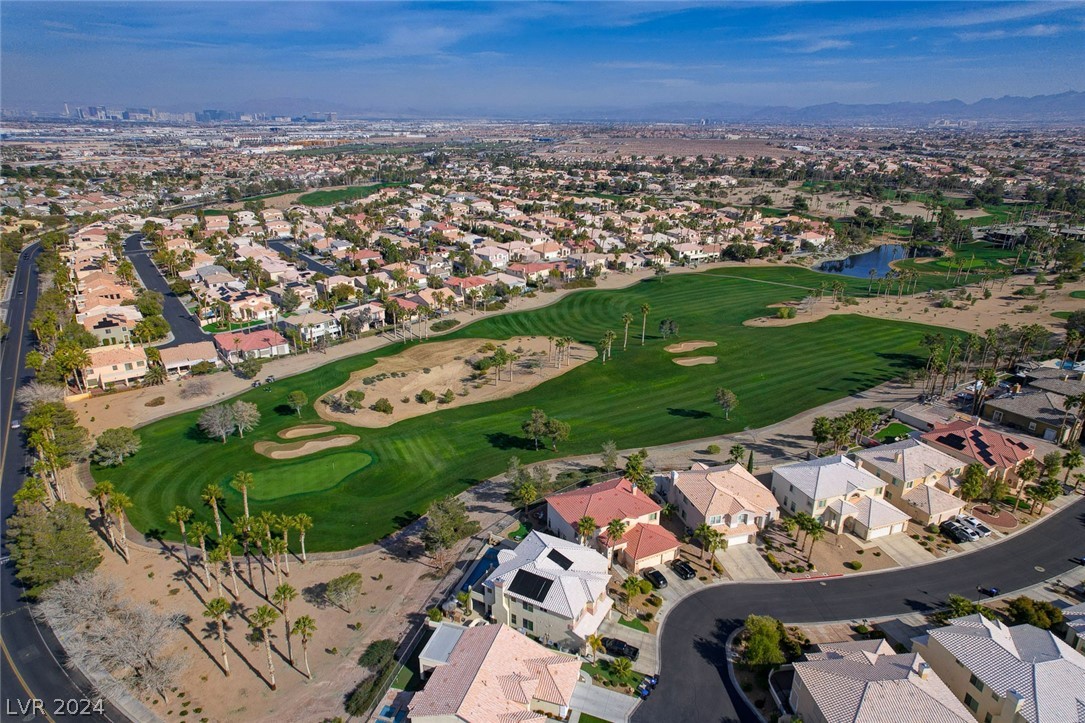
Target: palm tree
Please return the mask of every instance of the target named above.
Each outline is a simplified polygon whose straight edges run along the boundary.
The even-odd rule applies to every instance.
[[[556,356],[556,367],[560,369],[561,366],[562,356],[567,343],[564,337],[560,337],[555,340]]]
[[[117,526],[120,533],[122,554],[125,560],[126,564],[130,564],[130,557],[126,532],[126,517],[125,510],[133,505],[133,502],[129,496],[122,492],[114,491],[109,498],[107,504],[107,510],[117,517]]]
[[[604,645],[602,641],[602,637],[597,634],[591,634],[585,640],[585,644],[589,652],[593,659],[597,659],[597,654],[604,649]]]
[[[276,517],[275,530],[281,533],[283,544],[283,557],[284,571],[288,576],[290,572],[289,565],[289,542],[288,537],[289,531],[293,526],[293,517],[285,513]]]
[[[256,484],[254,476],[250,473],[246,471],[238,471],[230,482],[231,486],[242,494],[243,498],[243,512],[247,518],[250,514],[248,500],[248,493]]]
[[[221,653],[224,672],[226,677],[230,677],[230,668],[227,653],[227,643],[225,627],[225,619],[230,613],[232,607],[228,600],[223,597],[211,598],[205,605],[203,616],[212,619],[216,622],[221,646]]]
[[[1021,462],[1016,469],[1016,473],[1019,480],[1019,485],[1017,494],[1015,500],[1013,512],[1016,512],[1022,495],[1025,491],[1025,487],[1032,481],[1036,479],[1040,476],[1040,467],[1038,463],[1035,459],[1030,457]]]
[[[811,526],[807,531],[807,536],[811,541],[810,550],[806,560],[811,563],[814,546],[818,541],[824,538],[826,531],[824,527],[814,519],[816,524]]]
[[[628,523],[621,519],[615,518],[610,521],[607,526],[607,533],[608,563],[613,564],[613,548],[624,535],[628,528]]]
[[[1085,459],[1080,451],[1076,449],[1064,454],[1062,461],[1062,467],[1066,470],[1066,474],[1064,478],[1064,484],[1068,484],[1070,474],[1075,469],[1081,466],[1085,463]]]
[[[624,328],[623,347],[623,351],[627,350],[628,336],[628,330],[630,325],[634,318],[631,313],[625,312],[622,317],[622,321]]]
[[[254,638],[262,639],[265,645],[267,661],[270,678],[269,684],[272,690],[276,690],[275,674],[271,651],[270,634],[270,627],[279,619],[279,613],[269,605],[259,605],[252,614],[248,622]]]
[[[707,550],[707,541],[711,538],[711,533],[715,531],[706,522],[702,522],[693,532],[693,537],[700,542],[702,549],[702,562],[704,559],[704,555]]]
[[[192,518],[194,514],[193,510],[184,506],[178,505],[169,513],[167,520],[169,523],[178,525],[184,548],[186,566],[191,573],[191,564],[185,527],[186,523]]]
[[[307,654],[307,645],[315,633],[316,629],[316,624],[313,618],[307,615],[302,615],[295,621],[292,629],[292,633],[299,636],[301,643],[306,674],[309,679],[313,678],[309,665]]]
[[[611,661],[609,665],[609,669],[612,675],[620,682],[626,682],[632,671],[632,663],[627,657],[620,657]]]
[[[224,492],[219,484],[213,482],[206,485],[201,492],[201,498],[204,503],[211,507],[213,514],[217,536],[221,537],[222,531],[221,520],[219,510],[219,504],[224,498]]]
[[[111,548],[116,549],[113,530],[112,531],[111,519],[107,512],[108,501],[111,495],[115,493],[115,488],[111,482],[105,481],[97,483],[90,491],[90,496],[97,501],[100,517],[103,527],[109,538]]]
[[[603,341],[604,353],[604,364],[606,359],[612,355],[611,351],[613,343],[616,338],[616,333],[609,329],[604,335]]]
[[[294,659],[292,651],[291,632],[291,628],[289,619],[288,606],[291,601],[297,598],[298,592],[293,586],[287,583],[284,583],[277,586],[272,596],[272,602],[276,604],[280,609],[284,618],[288,650],[288,657],[291,665],[294,665]]]
[[[209,591],[211,585],[206,546],[206,537],[210,535],[211,530],[210,525],[201,520],[193,523],[189,530],[189,535],[192,542],[200,547],[202,557],[205,576],[205,586]]]
[[[639,594],[640,588],[640,579],[633,575],[629,575],[622,583],[622,588],[626,596],[626,602],[630,603],[635,595]]]
[[[645,342],[646,324],[647,317],[650,311],[650,305],[646,303],[642,303],[640,309],[642,316],[642,334],[641,345],[643,346]]]
[[[804,537],[801,543],[800,547],[805,548],[806,536],[814,526],[819,524],[815,518],[806,512],[799,512],[791,519],[794,519],[797,531],[804,533]]]
[[[272,559],[274,571],[276,575],[277,585],[282,585],[282,577],[281,560],[287,551],[287,546],[285,541],[280,538],[273,538],[267,544],[269,555]]]
[[[577,535],[580,539],[580,544],[585,545],[587,539],[594,535],[597,528],[596,520],[589,516],[584,516],[577,521],[576,526]]]
[[[301,558],[303,563],[307,562],[305,543],[306,532],[313,526],[313,521],[311,517],[304,513],[299,513],[294,516],[294,527],[299,531],[299,542],[301,550]]]
[[[235,536],[229,532],[220,537],[217,548],[222,549],[231,579],[235,599],[239,597],[239,591],[236,573],[233,561],[233,548],[236,542]]]

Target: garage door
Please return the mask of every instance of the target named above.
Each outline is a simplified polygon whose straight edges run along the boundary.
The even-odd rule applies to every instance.
[[[890,534],[893,528],[889,527],[884,527],[875,529],[869,531],[868,537],[865,539],[874,539],[886,536]]]
[[[753,537],[752,533],[751,535],[743,536],[732,538],[728,538],[728,545],[731,546],[750,543],[753,542]]]
[[[903,532],[906,528],[907,522],[903,522],[896,525],[892,526],[891,530],[891,534],[895,534]]]

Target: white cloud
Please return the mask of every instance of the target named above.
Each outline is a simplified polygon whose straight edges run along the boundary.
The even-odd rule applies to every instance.
[[[966,41],[978,41],[1022,37],[1049,37],[1057,35],[1065,30],[1064,26],[1049,24],[1037,24],[1027,27],[1008,30],[1002,29],[955,33],[959,40]]]

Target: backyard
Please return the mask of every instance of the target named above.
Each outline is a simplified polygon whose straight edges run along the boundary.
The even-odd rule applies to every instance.
[[[436,412],[375,430],[331,423],[337,433],[357,433],[361,438],[351,446],[287,461],[273,460],[254,451],[254,442],[277,440],[277,433],[294,425],[322,422],[310,403],[297,416],[285,397],[297,389],[313,400],[346,382],[352,372],[403,350],[404,343],[340,360],[238,397],[257,404],[263,421],[243,438],[210,439],[195,427],[199,412],[184,413],[140,428],[143,449],[119,468],[93,468],[95,479],[108,479],[134,499],[129,518],[138,529],[176,537],[177,531],[165,518],[177,504],[196,509],[198,518],[211,520],[211,512],[200,500],[200,490],[211,481],[224,484],[226,517],[240,514],[241,496],[226,484],[237,471],[251,471],[265,486],[250,499],[253,513],[308,513],[316,523],[306,539],[309,551],[346,549],[378,540],[418,517],[433,498],[458,493],[505,468],[512,454],[529,464],[555,457],[596,452],[607,439],[623,449],[700,438],[759,427],[901,375],[926,357],[918,342],[930,326],[844,315],[787,328],[750,328],[741,321],[764,314],[767,305],[803,298],[826,276],[794,267],[723,270],[642,282],[621,291],[582,291],[544,308],[483,319],[442,338],[509,338],[515,336],[567,336],[594,346],[608,329],[617,333],[610,362],[595,360],[512,397]],[[544,442],[538,448],[520,429],[535,407],[571,425],[571,435],[554,450]],[[718,363],[691,367],[676,366],[664,346],[687,339],[717,340]],[[716,387],[732,389],[741,403],[726,417],[713,401]],[[680,338],[665,342],[658,329],[665,317],[680,324]],[[640,344],[641,305],[650,304],[645,345]],[[850,293],[863,294],[867,281],[841,279]],[[634,314],[624,352],[622,313]],[[361,454],[353,471],[339,464],[347,453]]]

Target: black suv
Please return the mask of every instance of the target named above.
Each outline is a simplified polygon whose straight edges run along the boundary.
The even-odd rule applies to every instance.
[[[676,559],[671,563],[671,568],[680,579],[685,580],[690,580],[696,578],[696,572],[688,562],[680,559]]]
[[[636,661],[639,656],[639,649],[623,641],[614,638],[602,637],[601,641],[606,652],[613,657],[624,657],[632,661]]]
[[[655,589],[661,589],[667,587],[668,584],[666,578],[657,570],[653,568],[648,568],[642,571],[643,577],[650,582]]]

